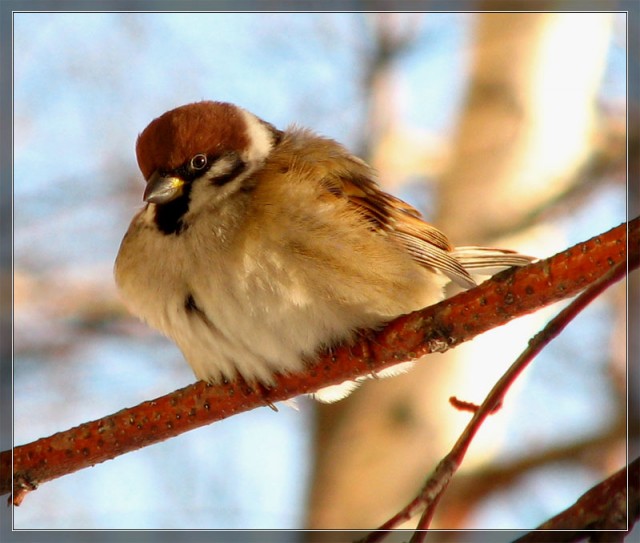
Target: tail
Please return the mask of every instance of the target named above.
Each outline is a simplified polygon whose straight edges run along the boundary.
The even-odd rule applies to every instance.
[[[492,275],[512,266],[525,266],[538,259],[534,257],[518,253],[512,250],[482,247],[472,246],[465,247],[457,247],[452,251],[452,255],[462,266],[467,271],[471,274]],[[469,288],[469,284],[457,281],[455,277],[451,278],[465,288]]]

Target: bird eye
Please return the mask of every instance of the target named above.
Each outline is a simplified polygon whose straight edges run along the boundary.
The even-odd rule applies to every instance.
[[[191,169],[196,170],[202,170],[207,164],[207,158],[205,154],[197,154],[191,159],[190,164]]]

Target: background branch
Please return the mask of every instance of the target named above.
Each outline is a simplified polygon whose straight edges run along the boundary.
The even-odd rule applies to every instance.
[[[585,493],[570,507],[541,525],[534,531],[518,539],[515,543],[552,543],[583,541],[589,537],[589,541],[623,541],[627,534],[633,527],[640,514],[640,490],[638,484],[640,477],[640,459],[636,458],[631,463]],[[605,531],[607,535],[595,532],[597,530]]]

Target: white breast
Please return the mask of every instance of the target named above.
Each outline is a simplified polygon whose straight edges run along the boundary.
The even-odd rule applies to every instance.
[[[273,372],[299,372],[318,350],[349,338],[356,329],[374,327],[395,316],[430,304],[441,297],[440,280],[399,251],[368,247],[367,243],[382,243],[383,239],[366,232],[363,240],[347,239],[355,233],[350,226],[343,232],[327,222],[312,236],[287,229],[275,231],[267,227],[242,239],[234,239],[233,250],[227,248],[226,232],[219,231],[207,220],[194,221],[179,235],[164,235],[147,227],[143,241],[134,219],[130,234],[125,237],[116,265],[116,279],[129,310],[176,342],[198,378],[212,382],[225,378],[234,379],[239,372],[246,380],[271,384]],[[151,221],[152,206],[148,207],[146,220]],[[354,253],[353,246],[362,250]]]

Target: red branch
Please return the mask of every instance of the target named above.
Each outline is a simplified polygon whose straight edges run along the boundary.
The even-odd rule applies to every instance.
[[[239,380],[227,384],[211,386],[200,381],[156,399],[13,449],[13,503],[19,504],[26,493],[42,483],[242,412],[283,400],[434,352],[442,352],[506,322],[557,301],[573,296],[598,279],[618,263],[626,261],[628,232],[630,251],[640,252],[640,219],[637,218],[552,257],[525,267],[508,269],[477,287],[432,306],[394,320],[377,333],[366,332],[353,346],[342,346],[322,355],[304,373],[278,376],[274,388],[252,387]],[[0,495],[11,491],[11,450],[0,453]]]

